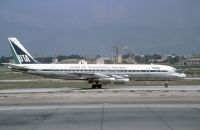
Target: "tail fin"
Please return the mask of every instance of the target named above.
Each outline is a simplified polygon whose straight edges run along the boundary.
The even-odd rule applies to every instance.
[[[34,64],[38,62],[28,53],[28,52],[16,38],[8,38],[8,42],[9,41],[12,53],[15,63],[16,64]]]

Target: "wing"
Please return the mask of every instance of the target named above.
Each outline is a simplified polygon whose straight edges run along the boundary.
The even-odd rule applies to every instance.
[[[114,75],[103,73],[72,73],[72,74],[77,76],[80,77],[82,78],[80,79],[86,79],[92,81],[106,81],[121,82],[128,82],[129,80],[129,79],[128,75]]]

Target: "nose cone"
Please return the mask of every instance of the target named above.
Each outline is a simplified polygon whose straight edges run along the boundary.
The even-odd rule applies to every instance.
[[[172,78],[177,79],[182,79],[186,78],[186,74],[182,73],[174,73],[173,75],[172,73]]]
[[[179,79],[183,79],[186,78],[186,74],[184,73],[179,73],[175,76]]]

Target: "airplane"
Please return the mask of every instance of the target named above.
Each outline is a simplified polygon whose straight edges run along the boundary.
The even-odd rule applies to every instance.
[[[102,88],[102,84],[111,82],[118,83],[122,83],[127,82],[131,80],[148,81],[165,81],[165,87],[169,87],[167,81],[182,79],[186,77],[185,73],[180,73],[174,68],[170,66],[163,65],[147,64],[44,64],[40,63],[33,58],[30,54],[23,46],[15,37],[9,37],[8,40],[10,44],[12,55],[15,63],[9,63],[9,68],[14,71],[19,71],[25,73],[51,78],[70,80],[85,80],[92,84],[92,89],[98,88]]]

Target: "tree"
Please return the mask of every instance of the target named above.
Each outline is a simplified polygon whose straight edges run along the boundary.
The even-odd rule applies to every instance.
[[[152,56],[153,59],[162,59],[162,55],[154,53]]]
[[[10,59],[12,59],[12,57],[9,57],[1,56],[0,61],[0,63],[9,63]]]
[[[173,55],[171,57],[171,55],[167,57],[167,59],[169,64],[174,64],[179,63],[179,56]]]

